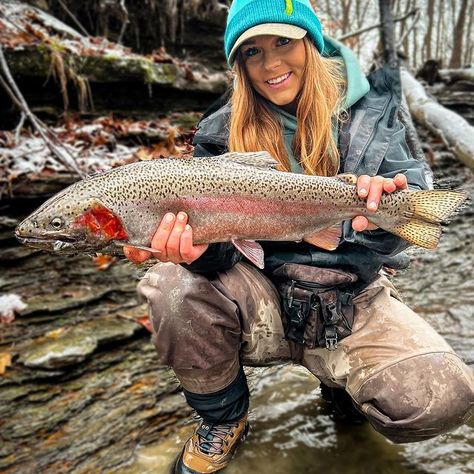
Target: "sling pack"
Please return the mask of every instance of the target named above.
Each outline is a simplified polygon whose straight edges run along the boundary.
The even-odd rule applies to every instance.
[[[330,350],[335,350],[339,340],[351,334],[354,315],[353,310],[352,300],[358,290],[357,285],[358,277],[354,274],[340,270],[324,268],[298,264],[287,263],[275,270],[272,275],[281,296],[284,319],[285,336],[289,340],[305,346],[309,348],[324,347]]]

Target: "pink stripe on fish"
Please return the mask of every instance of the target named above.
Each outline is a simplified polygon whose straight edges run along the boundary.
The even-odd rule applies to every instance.
[[[256,198],[235,196],[227,197],[192,197],[181,199],[176,202],[177,207],[184,209],[191,209],[197,211],[203,211],[220,213],[224,212],[250,216],[267,215],[269,214],[274,215],[288,216],[301,215],[315,215],[325,211],[325,209],[313,201],[296,203],[280,201],[276,201],[273,199]]]

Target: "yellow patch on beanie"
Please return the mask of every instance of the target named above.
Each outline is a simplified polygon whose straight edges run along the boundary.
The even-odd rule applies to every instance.
[[[285,0],[286,7],[285,10],[285,14],[289,16],[292,15],[293,11],[293,7],[292,0]]]

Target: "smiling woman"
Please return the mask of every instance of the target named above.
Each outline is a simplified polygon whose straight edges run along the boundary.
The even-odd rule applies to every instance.
[[[364,212],[333,226],[326,225],[313,239],[259,240],[265,252],[264,268],[241,261],[242,255],[230,242],[198,246],[196,218],[183,208],[167,213],[150,241],[159,261],[179,265],[154,265],[139,285],[139,293],[148,300],[156,346],[161,362],[173,368],[183,387],[187,402],[203,419],[193,436],[187,441],[173,468],[175,474],[213,473],[227,467],[248,428],[249,391],[242,365],[267,365],[289,360],[303,365],[321,381],[337,406],[347,406],[347,413],[360,412],[359,420],[367,418],[373,427],[394,443],[426,440],[464,423],[474,407],[474,378],[472,372],[429,325],[400,301],[397,291],[381,271],[382,267],[403,268],[405,242],[377,227],[375,213],[387,198],[407,199],[407,189],[426,190],[424,164],[414,159],[407,146],[404,127],[397,119],[401,101],[399,76],[388,65],[365,78],[352,51],[325,35],[309,0],[232,0],[223,44],[235,77],[230,100],[201,120],[193,140],[195,157],[217,156],[225,152],[269,152],[277,161],[280,172],[291,171],[293,177],[327,179],[342,172],[341,180],[355,181],[354,195],[364,204]],[[295,192],[291,185],[277,191],[271,182],[277,171],[272,169],[264,181],[273,190],[263,195],[270,204]],[[127,248],[127,257],[140,263],[152,255]],[[438,199],[426,198],[414,212],[402,213],[406,220]],[[252,221],[246,215],[238,225],[258,227],[265,217]],[[318,188],[331,205],[338,200],[334,191]],[[273,227],[288,230],[290,222],[278,216]],[[295,205],[287,217],[291,220],[298,213]],[[247,170],[253,177],[259,170],[246,165]],[[268,215],[277,215],[270,207],[263,207]],[[330,205],[324,214],[335,214]],[[419,230],[420,221],[415,218],[414,227]],[[234,192],[243,192],[236,183]]]
[[[236,77],[236,84],[231,99],[233,113],[231,117],[229,147],[231,151],[243,150],[266,150],[280,162],[280,169],[287,171],[294,170],[292,163],[294,156],[299,156],[299,163],[306,173],[328,176],[336,174],[339,167],[339,153],[333,129],[333,122],[340,119],[339,111],[343,101],[346,82],[343,75],[343,68],[340,60],[322,57],[315,49],[311,40],[307,37],[293,39],[274,35],[260,35],[244,41],[234,56],[235,60],[234,69]],[[299,118],[299,124],[289,144],[284,142],[284,137],[281,133],[280,118],[268,104],[272,104]],[[301,32],[288,29],[283,24],[276,29],[293,36],[300,36]],[[319,103],[320,107],[314,107],[313,103]]]

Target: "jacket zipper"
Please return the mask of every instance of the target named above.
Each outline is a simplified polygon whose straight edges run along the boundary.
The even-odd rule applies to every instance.
[[[383,107],[382,112],[376,122],[373,128],[369,138],[366,143],[360,154],[358,162],[355,168],[354,169],[354,174],[358,175],[357,174],[357,172],[362,162],[362,160],[369,145],[373,139],[377,127],[380,122],[385,114],[388,108],[388,106],[392,99],[394,93],[390,93],[390,97],[387,100]]]

